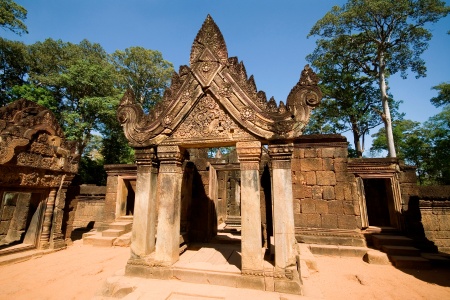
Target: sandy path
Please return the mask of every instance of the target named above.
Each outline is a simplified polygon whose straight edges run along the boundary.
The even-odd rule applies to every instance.
[[[83,246],[79,240],[67,249],[19,263],[4,266],[0,266],[0,299],[91,299],[101,287],[105,279],[113,274],[120,269],[124,268],[129,257],[129,248],[116,247],[112,248],[107,248],[88,246]]]
[[[390,265],[378,265],[368,264],[357,258],[350,258],[346,257],[340,258],[315,255],[319,272],[311,273],[309,278],[305,279],[305,284],[310,284],[313,286],[319,286],[325,299],[377,299],[382,300],[393,299],[397,300],[402,299],[408,300],[421,299],[431,300],[434,299],[439,300],[450,299],[450,269],[415,270],[409,269],[400,270]]]
[[[15,264],[0,266],[0,299],[81,299],[91,299],[100,290],[105,279],[124,267],[129,257],[129,248],[114,247],[110,248],[104,248],[82,245],[80,240],[67,249]],[[450,269],[444,269],[404,271],[386,265],[370,265],[357,258],[342,258],[322,256],[316,256],[319,272],[311,272],[309,277],[305,279],[305,285],[313,292],[310,296],[322,297],[326,299],[396,299],[406,299],[410,300],[419,299],[434,299],[439,300],[450,299]]]

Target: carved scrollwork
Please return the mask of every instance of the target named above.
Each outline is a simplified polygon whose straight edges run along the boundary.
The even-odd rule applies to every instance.
[[[317,85],[319,81],[317,76],[307,64],[303,70],[299,81],[291,91],[286,102],[278,102],[272,96],[268,101],[265,92],[257,90],[253,75],[248,77],[244,64],[235,57],[228,57],[227,49],[222,34],[212,18],[208,15],[197,35],[193,43],[190,58],[190,66],[183,66],[172,76],[172,84],[164,93],[163,100],[146,115],[131,93],[125,94],[118,111],[118,118],[123,127],[125,135],[133,147],[138,148],[153,147],[161,144],[170,145],[213,143],[231,144],[233,142],[253,140],[254,138],[266,141],[282,139],[290,139],[300,136],[309,118],[312,109],[320,103],[322,95]]]

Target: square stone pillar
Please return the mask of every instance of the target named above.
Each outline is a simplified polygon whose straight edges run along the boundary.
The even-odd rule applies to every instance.
[[[163,266],[169,266],[176,262],[179,258],[180,231],[181,193],[183,172],[182,163],[184,159],[184,149],[177,146],[158,146],[157,150],[157,154],[160,161],[160,169],[158,183],[158,192],[159,198],[157,235],[156,249],[154,259],[157,264]]]
[[[136,149],[135,154],[137,166],[137,175],[136,182],[135,203],[133,221],[131,244],[131,256],[143,257],[148,255],[155,250],[156,229],[157,216],[156,212],[157,204],[157,189],[158,167],[154,148],[146,148],[144,149]]]
[[[263,268],[262,235],[261,224],[260,191],[259,165],[261,154],[261,142],[239,142],[235,145],[240,163],[241,181],[241,240],[242,274],[263,274]]]
[[[275,270],[281,272],[290,266],[295,265],[295,251],[294,247],[296,243],[295,236],[295,231],[293,207],[292,177],[291,170],[291,158],[293,150],[293,144],[269,145],[269,155],[271,159],[272,173],[273,216],[275,252]]]

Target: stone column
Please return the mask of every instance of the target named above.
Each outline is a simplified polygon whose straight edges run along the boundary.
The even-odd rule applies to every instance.
[[[158,146],[157,150],[160,163],[160,169],[158,181],[159,209],[158,207],[158,223],[156,249],[154,258],[158,265],[165,266],[169,266],[176,262],[179,258],[180,234],[181,189],[183,172],[182,167],[182,163],[184,159],[184,149],[177,146]]]
[[[131,252],[132,256],[143,257],[152,253],[155,249],[156,230],[157,216],[156,212],[157,204],[157,189],[158,167],[155,152],[153,148],[146,148],[144,149],[136,149],[135,154],[137,166],[136,189],[131,244]]]
[[[46,200],[46,206],[44,214],[44,218],[41,235],[40,238],[40,247],[41,249],[45,249],[49,248],[49,240],[51,227],[52,223],[53,211],[54,207],[57,188],[51,188],[51,189],[48,196]]]
[[[293,150],[293,144],[289,144],[273,145],[269,145],[269,155],[271,159],[272,173],[273,216],[275,252],[275,271],[281,271],[290,266],[295,265],[295,257],[294,246],[296,242],[295,237],[295,232],[293,206],[292,177],[291,170],[291,158]]]
[[[241,225],[242,229],[241,234],[242,273],[247,274],[258,274],[263,272],[262,232],[261,227],[260,192],[259,164],[261,155],[261,143],[256,141],[254,142],[237,142],[236,149],[240,163],[241,179]]]
[[[74,176],[72,175],[64,175],[61,180],[61,183],[58,191],[56,195],[54,207],[53,214],[51,229],[49,243],[50,241],[50,247],[54,249],[65,247],[66,245],[64,238],[64,234],[62,230],[64,215],[64,208],[70,204],[65,202],[70,200],[66,196],[68,188]]]

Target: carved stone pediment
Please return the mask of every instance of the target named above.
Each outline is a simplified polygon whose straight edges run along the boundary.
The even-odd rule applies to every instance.
[[[267,100],[265,93],[257,90],[253,76],[248,77],[243,63],[235,57],[229,58],[225,42],[219,29],[212,18],[208,15],[194,41],[190,57],[190,66],[181,66],[179,72],[173,75],[171,86],[165,91],[163,100],[146,115],[139,104],[135,101],[132,91],[127,91],[122,100],[118,112],[118,118],[123,126],[125,134],[131,145],[136,148],[156,146],[160,144],[167,144],[207,146],[233,143],[249,140],[258,140],[265,142],[280,140],[291,140],[301,135],[308,121],[312,109],[320,103],[322,96],[316,75],[307,65],[303,71],[299,81],[290,92],[286,104],[282,101],[278,104],[274,98]]]
[[[64,134],[52,112],[34,102],[23,99],[14,102],[7,106],[0,108],[0,165],[20,167],[22,169],[26,168],[47,170],[75,174],[78,168],[78,156],[75,152],[75,146],[73,142],[65,141]]]

